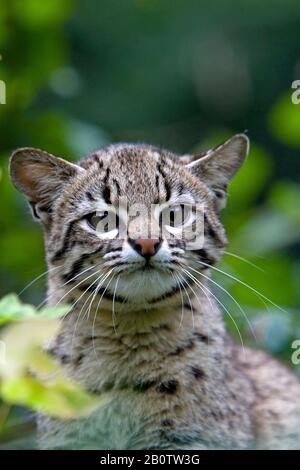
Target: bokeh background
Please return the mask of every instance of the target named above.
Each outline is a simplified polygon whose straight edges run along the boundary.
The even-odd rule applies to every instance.
[[[300,12],[298,0],[271,0],[264,2],[256,0],[213,0],[209,2],[172,0],[0,0],[0,80],[5,81],[7,90],[6,105],[0,105],[0,147],[1,169],[0,196],[0,221],[1,295],[21,291],[36,277],[45,271],[41,228],[31,220],[30,213],[23,199],[12,186],[7,176],[7,163],[11,151],[20,146],[38,147],[72,160],[111,142],[126,141],[154,143],[180,153],[199,151],[221,142],[235,132],[247,131],[252,143],[249,159],[230,187],[228,206],[223,215],[230,242],[228,250],[233,255],[226,255],[220,268],[263,294],[262,298],[244,285],[220,273],[213,276],[242,306],[256,334],[255,341],[247,322],[231,298],[215,286],[216,293],[234,316],[245,343],[269,350],[299,372],[300,367],[291,364],[292,342],[300,336],[300,106],[292,103],[292,82],[300,79]],[[21,293],[22,300],[38,305],[45,293],[45,278],[41,278]],[[234,335],[238,336],[235,326],[229,318],[228,325]],[[8,416],[0,412],[0,430]]]

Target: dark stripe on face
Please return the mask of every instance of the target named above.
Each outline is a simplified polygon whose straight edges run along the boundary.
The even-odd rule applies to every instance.
[[[65,234],[62,245],[62,248],[55,253],[51,259],[52,262],[54,262],[60,259],[65,253],[68,250],[70,241],[69,238],[74,225],[76,221],[75,219],[74,221],[70,222]]]
[[[168,241],[169,247],[179,248],[184,249],[185,247],[185,242],[183,240],[172,238],[174,239],[172,239]]]
[[[117,194],[119,197],[121,193],[120,186],[117,180],[115,179],[113,179],[113,184],[115,185]]]
[[[161,157],[161,161],[157,163],[157,170],[158,172],[163,178],[165,188],[166,196],[165,198],[167,202],[170,199],[171,195],[171,188],[167,180],[167,178],[165,172],[163,168],[165,164],[163,157]]]
[[[33,215],[36,219],[40,219],[39,215],[37,213],[36,208],[36,204],[32,202],[29,202],[32,212]]]
[[[214,265],[216,261],[211,257],[209,255],[205,249],[200,249],[194,251],[197,256],[199,257],[200,261],[209,265],[212,266]]]
[[[205,224],[204,229],[204,233],[205,237],[208,236],[213,239],[218,246],[223,246],[224,244],[222,240],[218,234],[214,229],[210,223],[205,213],[204,216],[204,220]]]
[[[110,247],[107,249],[107,253],[114,252],[120,252],[122,251],[122,247]]]
[[[184,191],[184,187],[182,183],[179,183],[177,187],[178,195],[182,195],[182,194]]]
[[[66,235],[64,239],[64,244],[63,248],[56,253],[51,260],[52,262],[57,260],[61,258],[70,247],[70,241],[68,240],[69,236],[74,224],[77,221],[73,221],[71,224],[73,225],[69,227],[68,232],[70,233],[66,233]],[[85,256],[85,260],[86,259],[91,256],[101,253],[102,255],[103,247],[101,244],[97,249],[90,253],[86,253],[81,256]],[[76,243],[80,244],[80,241],[76,241],[75,245]]]
[[[88,191],[87,190],[86,195],[89,200],[90,201],[94,201],[92,202],[96,201],[96,200],[92,194],[90,194],[92,193]]]
[[[164,179],[164,183],[166,194],[166,201],[170,201],[169,200],[171,196],[171,189],[169,184],[166,179]]]
[[[159,174],[156,174],[156,182],[155,180],[156,187],[158,194],[160,193],[159,182]]]
[[[111,198],[110,200],[111,195],[111,191],[109,186],[108,185],[108,181],[110,173],[110,169],[108,168],[107,167],[106,173],[103,180],[103,185],[102,196],[105,201],[107,204],[111,204]]]
[[[71,279],[75,276],[77,276],[81,270],[83,266],[85,260],[89,258],[90,254],[83,254],[79,259],[75,261],[72,267],[70,272],[63,275],[63,279],[66,281],[72,280]]]

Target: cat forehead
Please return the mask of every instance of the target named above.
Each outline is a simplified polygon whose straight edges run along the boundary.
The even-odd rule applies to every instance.
[[[107,195],[111,196],[111,200],[115,200],[124,195],[134,202],[168,200],[175,191],[183,184],[187,187],[193,187],[193,177],[185,168],[179,157],[168,151],[149,145],[123,144],[116,144],[96,151],[84,158],[78,163],[87,171],[79,176],[81,183],[81,191],[76,191],[77,201],[81,195],[85,195],[88,189],[95,200],[108,199]]]
[[[112,169],[114,166],[118,167],[123,166],[132,167],[137,169],[142,168],[143,165],[147,167],[154,166],[158,163],[171,163],[172,161],[176,161],[177,157],[170,152],[151,145],[141,144],[114,144],[105,148],[97,150],[88,155],[79,162],[81,166],[87,169],[97,163],[101,166],[110,165]]]

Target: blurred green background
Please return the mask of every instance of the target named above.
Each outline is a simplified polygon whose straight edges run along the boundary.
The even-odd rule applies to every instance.
[[[300,106],[292,103],[292,82],[300,78],[300,12],[298,0],[241,1],[235,0],[202,2],[198,0],[89,0],[76,2],[71,0],[0,0],[0,80],[5,81],[7,89],[6,104],[0,106],[0,153],[2,173],[0,188],[0,218],[1,296],[12,291],[18,293],[45,269],[41,228],[32,221],[25,202],[12,186],[7,175],[7,162],[12,150],[20,146],[35,146],[70,159],[76,159],[98,147],[116,141],[143,141],[163,146],[180,153],[200,150],[220,142],[235,132],[247,131],[252,143],[250,157],[230,188],[228,206],[223,216],[230,242],[228,251],[257,265],[259,269],[231,255],[226,255],[221,268],[250,285],[273,302],[266,302],[245,286],[219,273],[215,277],[242,306],[250,320],[257,337],[255,342],[248,324],[232,299],[216,287],[215,291],[233,315],[246,343],[267,349],[291,365],[291,342],[300,336]],[[45,282],[43,277],[24,291],[20,298],[37,305],[44,296]],[[236,328],[228,318],[229,327],[237,337]]]

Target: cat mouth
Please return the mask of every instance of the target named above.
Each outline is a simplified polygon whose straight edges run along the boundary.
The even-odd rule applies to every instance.
[[[122,264],[118,264],[115,269],[118,274],[123,275],[142,272],[150,274],[154,272],[160,272],[169,273],[173,272],[178,269],[178,265],[174,262],[160,261],[156,261],[154,262],[150,260],[146,260],[144,263],[138,262],[131,262]]]
[[[110,282],[110,277],[105,281],[99,291],[103,297],[114,302],[141,305],[152,305],[166,298],[172,297],[180,292],[182,282],[178,283],[176,273],[179,273],[178,265],[170,260],[143,260],[136,261],[116,263],[112,271],[112,277]]]
[[[114,303],[144,305],[153,305],[157,303],[170,298],[180,293],[182,287],[186,288],[190,285],[188,283],[183,277],[180,284],[178,283],[170,282],[170,277],[166,273],[162,274],[161,279],[157,286],[157,276],[147,276],[147,272],[157,271],[149,266],[145,267],[136,270],[128,275],[128,277],[124,276],[122,281],[120,278],[116,284],[102,287],[97,291],[104,298],[113,302]],[[145,280],[141,280],[143,276]]]

